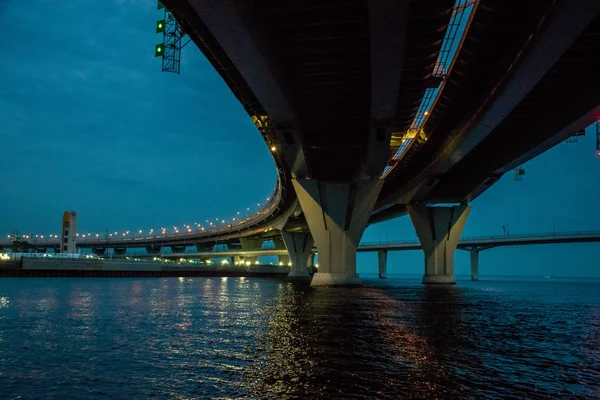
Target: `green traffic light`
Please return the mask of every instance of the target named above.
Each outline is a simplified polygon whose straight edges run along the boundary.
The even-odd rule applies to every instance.
[[[166,22],[164,19],[162,20],[157,21],[156,28],[156,33],[166,32],[165,31],[165,26]]]

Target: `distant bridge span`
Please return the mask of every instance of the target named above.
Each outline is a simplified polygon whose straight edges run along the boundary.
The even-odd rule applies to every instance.
[[[570,243],[583,243],[600,242],[600,231],[590,231],[588,232],[557,232],[542,234],[534,234],[512,235],[466,238],[458,242],[457,249],[470,251],[471,273],[472,280],[478,280],[479,271],[478,264],[479,252],[496,247],[551,244]],[[284,256],[288,254],[287,250],[265,248],[251,251],[237,250],[212,251],[163,254],[162,258],[181,259],[208,258],[237,258],[265,256]],[[364,243],[358,246],[357,252],[378,252],[379,278],[385,278],[387,269],[387,251],[421,250],[423,246],[417,241],[400,241],[396,242]],[[318,254],[318,248],[312,247],[311,254]]]

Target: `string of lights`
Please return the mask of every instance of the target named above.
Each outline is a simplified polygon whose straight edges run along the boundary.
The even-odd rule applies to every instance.
[[[204,233],[211,234],[236,228],[241,229],[256,222],[264,216],[270,215],[270,213],[277,204],[278,198],[277,189],[271,196],[267,197],[265,203],[256,203],[257,210],[252,207],[248,207],[243,211],[237,211],[234,217],[224,218],[216,218],[213,220],[206,220],[202,223],[196,222],[189,224],[186,223],[169,227],[165,227],[145,229],[131,229],[123,231],[112,231],[106,230],[101,233],[92,232],[82,233],[77,233],[78,242],[104,240],[108,241],[120,239],[129,240],[135,240],[165,238],[193,236]],[[12,233],[5,236],[12,240],[24,240],[34,242],[58,242],[61,240],[60,235],[52,233],[50,234],[40,234],[30,233],[22,234]]]

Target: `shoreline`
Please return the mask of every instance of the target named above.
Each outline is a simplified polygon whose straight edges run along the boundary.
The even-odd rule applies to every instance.
[[[212,277],[216,276],[227,277],[288,277],[289,267],[270,265],[253,265],[249,266],[221,265],[195,267],[151,262],[92,259],[24,259],[17,262],[0,263],[0,277]]]
[[[151,277],[255,277],[278,278],[283,278],[287,277],[287,272],[260,272],[238,271],[208,270],[189,269],[152,271],[144,270],[90,270],[68,269],[0,269],[0,278],[21,277],[75,277],[104,278]]]

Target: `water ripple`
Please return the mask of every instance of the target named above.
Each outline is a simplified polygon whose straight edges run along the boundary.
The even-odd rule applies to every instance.
[[[304,288],[276,280],[237,278],[96,279],[0,278],[0,399],[27,398],[128,399],[132,398],[215,399],[247,398],[266,399],[326,398],[330,399],[481,398],[600,398],[600,288],[597,284],[492,282],[445,287],[426,287],[406,281],[368,282],[365,287],[352,289]]]

